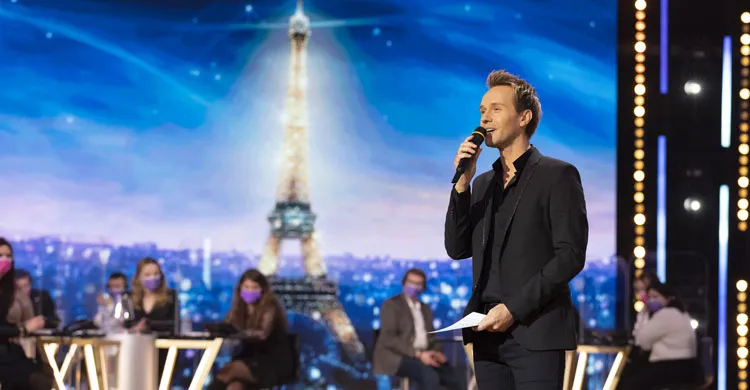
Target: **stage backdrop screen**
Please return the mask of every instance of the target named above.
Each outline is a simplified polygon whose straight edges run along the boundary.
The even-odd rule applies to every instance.
[[[303,384],[318,386],[361,388],[374,381],[367,360],[382,301],[400,292],[403,272],[413,266],[428,272],[428,291],[421,297],[436,312],[435,327],[459,319],[471,289],[471,261],[449,261],[443,246],[443,225],[457,145],[480,123],[478,110],[488,72],[501,68],[523,76],[537,88],[545,114],[532,142],[543,154],[576,164],[581,173],[587,200],[590,232],[586,269],[570,286],[584,325],[596,328],[613,328],[615,299],[616,1],[373,0],[245,0],[5,0],[0,3],[0,165],[0,233],[14,242],[18,267],[30,270],[35,287],[51,291],[64,322],[94,315],[97,296],[110,272],[121,271],[132,277],[137,260],[149,255],[161,262],[170,287],[179,291],[183,321],[200,331],[200,323],[223,319],[239,275],[249,267],[271,270],[285,283],[296,281],[314,290],[309,302],[287,299],[292,329],[303,337]],[[499,154],[487,148],[479,161],[480,170],[487,170]],[[354,340],[340,345],[349,321],[355,326]],[[323,285],[315,285],[306,277],[324,275]],[[283,235],[301,235],[303,239],[275,240]]]

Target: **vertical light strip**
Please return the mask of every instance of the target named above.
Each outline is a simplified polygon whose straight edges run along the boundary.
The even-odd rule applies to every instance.
[[[737,207],[738,229],[743,232],[747,230],[748,210],[748,187],[750,183],[748,176],[748,155],[750,150],[748,130],[750,126],[750,73],[750,12],[745,12],[741,14],[741,20],[742,24],[741,28],[742,34],[740,37],[740,61],[739,120],[739,139],[738,150],[739,154],[738,183],[738,200]]]
[[[731,127],[732,95],[732,44],[730,36],[725,36],[723,43],[723,52],[722,83],[721,116],[721,146],[725,148],[729,148],[731,143]]]
[[[667,274],[666,265],[666,231],[667,218],[666,207],[667,175],[666,168],[667,138],[663,135],[658,137],[657,153],[657,223],[656,252],[657,276],[662,283],[666,283]]]
[[[635,0],[634,5],[635,10],[634,57],[635,61],[634,90],[634,171],[633,175],[634,183],[634,244],[633,253],[635,257],[634,264],[636,269],[635,276],[639,277],[645,265],[646,248],[645,243],[645,227],[646,221],[644,199],[644,185],[645,173],[644,168],[645,146],[645,124],[646,64],[646,50],[645,35],[646,25],[645,21],[647,4],[646,0]],[[644,303],[637,296],[634,308],[638,313],[643,309]]]
[[[664,95],[668,93],[668,71],[669,55],[668,32],[668,21],[669,13],[668,0],[661,0],[660,17],[660,92]]]
[[[729,219],[729,187],[721,184],[719,196],[719,241],[718,264],[718,328],[717,363],[717,389],[726,389],[727,351],[727,289],[728,255]]]
[[[737,335],[737,362],[738,372],[737,376],[738,382],[738,389],[747,389],[747,380],[748,354],[747,341],[748,330],[747,299],[747,292],[748,285],[747,281],[741,279],[736,282],[737,298],[737,315],[736,319],[737,325],[736,331]]]

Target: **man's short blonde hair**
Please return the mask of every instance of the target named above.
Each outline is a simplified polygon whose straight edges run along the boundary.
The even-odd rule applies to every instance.
[[[525,129],[526,136],[531,138],[538,127],[542,114],[541,104],[537,95],[535,88],[525,80],[518,76],[502,70],[495,70],[488,75],[486,83],[489,89],[499,86],[508,86],[513,88],[515,96],[514,104],[517,112],[520,113],[526,110],[530,110],[532,117]]]

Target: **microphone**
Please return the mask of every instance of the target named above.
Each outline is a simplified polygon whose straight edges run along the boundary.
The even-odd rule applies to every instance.
[[[472,133],[472,138],[470,142],[478,146],[484,141],[487,133],[486,129],[480,126],[478,126]],[[462,158],[459,163],[452,181],[453,184],[457,183],[462,174],[465,172],[466,166],[471,158]]]

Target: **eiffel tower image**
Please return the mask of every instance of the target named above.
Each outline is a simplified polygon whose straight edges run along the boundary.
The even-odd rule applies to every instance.
[[[298,0],[296,11],[289,19],[289,35],[291,45],[289,79],[287,90],[283,139],[281,175],[278,185],[275,206],[267,218],[272,228],[257,268],[270,278],[275,292],[282,298],[287,309],[322,322],[342,345],[350,358],[361,361],[364,357],[364,348],[339,300],[337,283],[326,278],[326,267],[316,242],[314,224],[317,216],[312,211],[309,192],[308,165],[307,68],[307,46],[310,36],[310,21],[303,11],[303,0]],[[283,240],[298,240],[301,244],[304,269],[306,277],[301,279],[284,279],[276,277],[278,269],[281,244]]]

